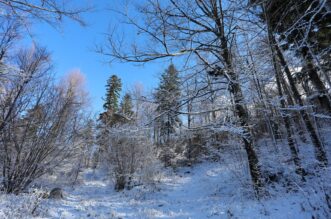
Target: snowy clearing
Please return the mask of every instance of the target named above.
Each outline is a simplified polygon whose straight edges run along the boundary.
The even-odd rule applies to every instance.
[[[170,169],[158,185],[148,189],[144,186],[138,186],[131,190],[126,190],[122,192],[114,192],[113,183],[106,180],[104,174],[90,170],[83,172],[84,180],[74,188],[69,187],[65,188],[65,198],[61,200],[51,200],[43,199],[38,207],[34,218],[184,218],[268,218],[312,218],[312,215],[318,215],[323,218],[323,209],[314,209],[315,204],[322,198],[317,196],[307,199],[306,194],[300,191],[280,194],[258,201],[251,196],[252,192],[249,186],[245,187],[236,178],[235,172],[228,167],[217,163],[202,163],[192,168],[188,167],[179,169],[173,173]],[[30,212],[32,204],[27,204],[28,196],[1,196],[1,218],[28,218],[32,217]],[[17,208],[16,202],[23,202],[21,207]],[[10,214],[10,208],[14,211]],[[18,213],[14,214],[15,208]]]

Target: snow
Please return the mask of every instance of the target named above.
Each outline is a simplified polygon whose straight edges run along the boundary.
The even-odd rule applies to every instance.
[[[319,203],[321,198],[320,194],[315,194],[308,199],[306,189],[299,187],[298,191],[284,192],[279,188],[270,191],[269,197],[258,200],[254,197],[248,181],[239,180],[236,165],[226,165],[222,162],[204,162],[191,167],[184,167],[176,170],[164,169],[160,183],[153,186],[138,186],[122,192],[114,192],[113,183],[104,171],[86,170],[81,174],[82,180],[80,184],[73,187],[69,186],[65,187],[65,198],[61,200],[42,199],[36,211],[36,218],[133,218],[211,218],[276,218],[304,218],[311,219],[313,214],[326,219],[321,209],[317,210],[312,208]],[[32,207],[20,205],[16,202],[27,203],[28,199],[31,206],[31,197],[26,194],[21,196],[7,195],[2,195],[0,199],[1,213],[0,218],[33,218],[29,211]],[[8,213],[8,209],[15,210],[22,213],[14,215]],[[328,176],[330,176],[330,170],[325,170]],[[16,206],[7,207],[11,204]]]
[[[247,219],[283,219],[290,218],[310,219],[314,218],[325,219],[330,218],[330,208],[327,203],[325,194],[331,194],[331,168],[317,168],[313,147],[309,142],[303,143],[297,139],[302,165],[308,173],[303,182],[294,172],[294,167],[286,142],[280,141],[273,147],[270,139],[265,138],[256,142],[263,172],[281,174],[277,180],[266,184],[267,195],[258,200],[254,194],[249,177],[244,149],[236,144],[234,139],[230,146],[224,146],[219,152],[217,161],[204,160],[190,167],[160,168],[155,184],[142,185],[120,192],[114,191],[114,183],[106,169],[87,169],[80,173],[76,185],[64,182],[65,174],[53,175],[40,179],[39,183],[49,190],[56,187],[63,188],[65,194],[62,200],[41,199],[38,195],[43,189],[39,188],[36,193],[13,195],[0,194],[0,218],[8,219],[23,218],[63,218],[67,219],[86,218],[98,218],[102,219],[115,218],[129,219],[150,218],[201,219],[207,218],[214,219],[242,218]],[[330,145],[329,128],[321,129],[321,133],[325,138],[326,145]],[[328,151],[330,156],[330,148],[326,147]],[[35,209],[34,214],[30,213]]]

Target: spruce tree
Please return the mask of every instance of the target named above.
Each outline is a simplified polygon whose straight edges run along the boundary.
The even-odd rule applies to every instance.
[[[121,79],[116,76],[117,75],[113,75],[107,80],[106,91],[106,101],[103,106],[106,111],[111,112],[113,113],[118,111],[118,101],[119,99],[122,86]]]
[[[158,114],[160,115],[157,120],[159,133],[159,142],[164,142],[168,141],[171,134],[175,132],[175,128],[177,127],[180,122],[177,111],[180,104],[180,80],[178,72],[172,63],[165,71],[161,76],[160,84],[156,91],[155,98],[158,105],[157,110]]]

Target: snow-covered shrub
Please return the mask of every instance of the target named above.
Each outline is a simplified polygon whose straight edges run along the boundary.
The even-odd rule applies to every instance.
[[[7,195],[6,198],[6,202],[1,204],[3,205],[2,206],[0,210],[0,217],[6,219],[21,218],[44,217],[47,215],[47,209],[42,204],[43,201],[45,197],[46,192],[42,190],[34,190],[30,193],[17,195]]]
[[[215,161],[219,160],[222,152],[228,145],[233,143],[234,137],[230,133],[222,131],[206,130],[187,130],[184,134],[185,138],[184,142],[186,146],[185,147],[185,151],[184,155],[190,165],[191,164],[197,162],[202,159],[206,159],[210,160]]]
[[[200,131],[201,132],[197,131],[191,132],[193,131],[187,131],[186,138],[187,148],[186,146],[186,151],[185,155],[187,159],[188,159],[190,163],[193,162],[197,161],[202,155],[205,151],[205,147],[206,143],[204,137],[202,136],[206,135]]]
[[[122,125],[121,127],[113,128],[108,129],[108,135],[103,137],[102,151],[105,159],[115,179],[115,190],[122,190],[125,188],[131,188],[136,183],[140,183],[145,180],[148,181],[152,179],[155,171],[151,166],[155,164],[156,155],[154,146],[151,140],[150,129],[144,129],[128,125],[126,126]]]

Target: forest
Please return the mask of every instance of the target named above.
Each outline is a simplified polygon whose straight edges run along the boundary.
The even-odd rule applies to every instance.
[[[331,218],[331,173],[330,169],[331,149],[331,8],[331,2],[327,0],[152,0],[107,1],[107,16],[116,18],[104,32],[101,43],[90,42],[94,54],[103,59],[110,70],[114,64],[122,66],[137,65],[142,69],[157,65],[161,70],[148,77],[157,81],[153,89],[141,83],[126,85],[125,81],[133,72],[126,72],[123,78],[116,73],[96,72],[92,74],[106,74],[107,80],[103,89],[102,106],[91,105],[91,91],[85,85],[85,76],[79,69],[60,76],[47,45],[42,45],[34,36],[32,27],[41,23],[56,31],[67,22],[82,29],[89,28],[89,13],[97,15],[96,1],[42,0],[0,0],[0,218],[241,218],[293,218],[324,219]],[[28,46],[21,42],[28,38],[33,40]],[[62,50],[71,50],[57,45]]]

